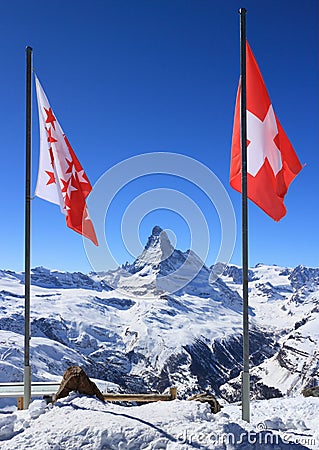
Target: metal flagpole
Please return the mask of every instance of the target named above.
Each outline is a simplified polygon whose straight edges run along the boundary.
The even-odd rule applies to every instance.
[[[26,162],[25,195],[25,315],[24,358],[24,407],[26,410],[29,406],[31,398],[31,377],[30,354],[30,295],[31,273],[30,261],[31,222],[31,139],[32,117],[32,48],[28,46],[26,49]]]
[[[241,110],[240,114],[241,132],[242,175],[242,271],[243,293],[243,362],[242,385],[242,419],[248,422],[250,421],[250,387],[249,364],[249,330],[248,307],[248,217],[247,194],[247,128],[246,105],[246,15],[247,11],[244,7],[239,10],[240,16],[240,61],[241,83]]]

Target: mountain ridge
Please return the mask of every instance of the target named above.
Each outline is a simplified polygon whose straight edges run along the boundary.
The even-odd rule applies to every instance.
[[[58,379],[69,365],[81,365],[91,377],[116,385],[123,391],[162,391],[172,384],[177,386],[182,397],[206,390],[211,391],[229,400],[238,400],[240,393],[240,375],[242,359],[241,270],[237,266],[227,265],[222,276],[213,283],[209,282],[210,267],[198,267],[199,258],[189,252],[173,249],[160,227],[154,229],[142,253],[132,264],[125,265],[112,272],[86,274],[64,272],[41,267],[32,269],[31,328],[31,356],[34,380]],[[319,269],[302,266],[291,268],[258,264],[249,270],[250,330],[252,393],[256,398],[292,394],[314,383],[318,383]],[[23,381],[23,320],[24,309],[23,274],[1,269],[0,274],[0,327],[3,337],[0,343],[0,381]],[[198,273],[183,286],[172,292],[176,267],[178,283],[182,272],[177,272],[190,254],[187,265],[196,260],[195,268]]]

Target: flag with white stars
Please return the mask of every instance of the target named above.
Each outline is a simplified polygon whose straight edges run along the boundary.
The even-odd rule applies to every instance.
[[[61,212],[65,215],[67,226],[75,231],[88,238],[96,245],[98,244],[93,224],[89,216],[86,203],[86,199],[92,189],[91,185],[67,138],[64,133],[51,108],[47,98],[37,77],[35,77],[39,116],[40,138],[40,152],[38,176],[35,195],[50,202],[54,203],[60,206]]]

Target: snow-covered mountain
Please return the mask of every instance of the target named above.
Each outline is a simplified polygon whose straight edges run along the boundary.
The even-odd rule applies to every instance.
[[[81,365],[90,377],[104,381],[108,388],[142,392],[152,390],[162,391],[170,385],[177,385],[180,397],[208,389],[228,399],[238,399],[240,394],[239,380],[242,358],[241,269],[229,265],[220,279],[209,284],[210,271],[192,251],[182,252],[173,248],[166,234],[159,227],[155,227],[142,253],[132,264],[126,264],[114,271],[86,275],[79,273],[68,273],[40,268],[33,269],[32,276],[31,321],[31,359],[33,380],[59,380],[69,365]],[[298,392],[304,387],[318,382],[319,298],[319,270],[299,266],[294,269],[271,266],[259,265],[249,271],[250,303],[250,346],[252,370],[252,391],[256,397],[269,397]],[[2,270],[0,274],[0,381],[23,381],[24,290],[23,274]]]
[[[251,370],[252,385],[254,393],[257,398],[295,394],[307,387],[319,384],[319,269],[301,266],[291,269],[274,266],[259,265],[255,268],[250,270],[249,287],[249,298],[255,315],[253,321],[272,332],[277,338],[278,351],[271,357],[266,359],[259,365],[255,365]],[[228,267],[223,277],[228,286],[240,291],[241,274],[239,269],[232,267]],[[240,378],[238,377],[221,387],[222,393],[232,400],[239,399]]]
[[[202,297],[210,297],[217,301],[230,305],[237,310],[241,309],[241,298],[235,291],[231,290],[219,279],[216,283],[210,284],[209,279],[210,271],[199,257],[191,250],[185,252],[175,249],[171,244],[167,235],[159,226],[155,226],[151,234],[141,255],[131,264],[126,263],[119,269],[100,274],[95,274],[95,279],[103,283],[107,283],[118,291],[122,291],[126,295],[140,296],[153,298],[164,294],[176,293],[179,297],[187,294]]]

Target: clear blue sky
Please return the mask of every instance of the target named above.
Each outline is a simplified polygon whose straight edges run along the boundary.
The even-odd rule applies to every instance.
[[[234,105],[239,75],[239,7],[247,7],[247,36],[260,67],[276,112],[302,163],[306,165],[291,186],[286,198],[287,216],[277,224],[253,204],[249,205],[250,266],[260,262],[290,266],[298,265],[319,266],[318,229],[319,216],[318,67],[318,0],[308,0],[302,4],[295,0],[270,0],[266,2],[227,0],[117,0],[67,1],[13,0],[0,5],[2,56],[2,69],[0,73],[1,173],[0,177],[2,206],[0,269],[23,270],[24,240],[25,108],[25,46],[32,45],[34,66],[55,113],[93,185],[105,171],[126,158],[148,152],[176,152],[196,159],[208,167],[218,176],[230,196],[237,218],[238,235],[232,263],[241,264],[240,222],[241,196],[229,187],[229,167]],[[86,257],[81,236],[67,228],[57,206],[36,198],[32,203],[32,267],[40,265],[56,269],[87,272],[91,269]],[[206,263],[212,264],[221,234],[214,210],[203,196],[189,183],[163,176],[149,176],[131,183],[114,199],[106,220],[112,249],[121,264],[128,258],[121,243],[121,218],[125,209],[135,197],[148,189],[163,187],[179,190],[194,200],[202,210],[211,230],[212,247]],[[189,244],[189,234],[185,222],[173,213],[159,210],[149,214],[140,225],[140,239],[144,242],[155,224],[174,230],[179,248],[186,250]],[[39,144],[36,99],[33,95],[33,191],[36,183]]]

